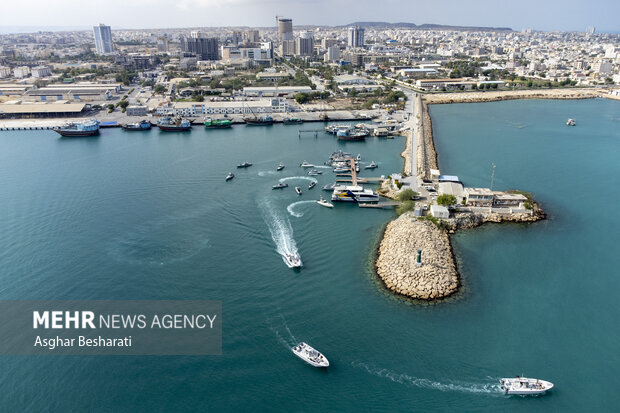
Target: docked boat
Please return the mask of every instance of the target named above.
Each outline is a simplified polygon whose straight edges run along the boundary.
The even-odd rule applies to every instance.
[[[500,379],[500,386],[504,393],[510,395],[535,395],[542,394],[554,387],[553,383],[547,381],[531,378],[526,378],[517,376],[516,378],[504,378]]]
[[[160,130],[165,131],[177,132],[182,131],[190,131],[192,126],[190,120],[179,117],[174,118],[168,117],[163,117],[157,120],[157,125]]]
[[[338,166],[333,168],[333,172],[338,174],[339,173],[346,173],[351,172],[351,171],[350,167]]]
[[[285,262],[289,268],[299,268],[304,265],[303,264],[300,255],[296,252],[292,253],[288,253],[283,256],[283,258]]]
[[[357,130],[352,132],[348,129],[344,129],[342,130],[338,130],[336,134],[337,138],[341,140],[350,141],[357,141],[364,140],[366,136],[370,135],[367,131],[363,130]]]
[[[288,184],[284,183],[279,183],[277,184],[272,186],[272,189],[282,189],[288,187]]]
[[[305,168],[312,168],[316,165],[311,164],[304,160],[300,165],[300,167]]]
[[[362,158],[361,154],[358,154],[356,158],[356,162],[357,160],[358,162],[362,160]]]
[[[318,204],[325,207],[332,208],[333,208],[333,204],[326,200],[321,197],[320,200],[317,201],[317,205]]]
[[[373,160],[370,164],[365,166],[365,169],[374,169],[378,167],[374,161]]]
[[[312,189],[313,188],[316,186],[316,182],[312,181],[312,183],[311,181],[308,187],[308,189]]]
[[[225,180],[227,181],[230,180],[234,178],[234,174],[231,172],[226,176]]]
[[[231,128],[232,126],[232,121],[228,119],[218,119],[206,118],[204,121],[205,128],[210,129],[216,129]]]
[[[351,126],[347,125],[330,125],[325,128],[325,131],[328,133],[336,135],[338,131],[343,130],[349,130]]]
[[[286,167],[281,163],[277,166],[276,170],[279,171],[283,170]]]
[[[301,195],[302,194],[302,190],[298,187],[295,187],[295,190],[298,195]]]
[[[370,189],[365,189],[361,186],[357,185],[336,185],[334,189],[331,200],[337,202],[379,202],[379,195],[374,191]]]
[[[143,120],[139,122],[122,125],[121,126],[124,130],[131,131],[143,131],[150,130],[152,126],[151,122],[150,122],[146,120]]]
[[[83,122],[77,122],[69,123],[59,128],[52,129],[64,137],[82,137],[93,136],[99,134],[99,121],[94,119],[90,119]]]
[[[336,185],[336,183],[332,183],[330,184],[324,185],[322,189],[325,191],[333,191]]]
[[[246,168],[252,166],[252,163],[246,161],[242,163],[237,165],[237,168]]]
[[[311,365],[315,367],[329,367],[329,362],[325,356],[305,342],[301,342],[296,346],[292,348],[293,353],[306,362]]]
[[[322,173],[322,171],[315,169],[310,169],[312,170],[308,171],[308,175],[315,176],[317,175],[321,175]]]
[[[264,115],[266,116],[257,117],[255,116],[251,118],[244,118],[244,120],[248,126],[266,126],[273,125],[274,121],[273,119],[274,118],[269,115]]]
[[[303,123],[303,120],[299,118],[291,117],[290,118],[286,118],[283,120],[283,124],[287,125],[294,124],[299,124]]]
[[[569,126],[574,126],[576,125],[576,121],[574,119],[570,118],[566,121],[566,125]]]

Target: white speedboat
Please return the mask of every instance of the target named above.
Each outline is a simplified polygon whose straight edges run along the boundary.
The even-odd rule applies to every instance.
[[[326,200],[321,197],[317,202],[319,205],[330,208],[333,208],[333,204]]]
[[[279,183],[277,184],[272,186],[272,189],[282,189],[288,187],[288,184],[284,183]]]
[[[246,161],[242,163],[237,165],[237,168],[246,168],[252,166],[252,163],[251,163],[247,161]]]
[[[356,158],[357,161],[361,161],[362,159],[362,158],[361,154],[358,154]]]
[[[570,118],[566,121],[566,125],[569,126],[574,126],[576,125],[576,121],[574,119]]]
[[[554,387],[554,385],[547,381],[531,378],[517,377],[515,378],[504,378],[500,379],[500,386],[504,393],[510,395],[535,395],[542,394]]]
[[[281,163],[277,166],[276,170],[279,171],[283,170],[286,167]]]
[[[379,202],[379,195],[374,191],[370,189],[366,189],[361,186],[349,185],[336,185],[334,189],[331,200],[335,202],[363,202],[361,203],[370,202]]]
[[[316,182],[312,181],[312,183],[311,181],[308,187],[308,189],[310,189],[314,188],[315,185],[316,187]]]
[[[299,196],[300,194],[301,196],[302,192],[301,188],[297,187],[295,187],[295,190]]]
[[[225,180],[227,181],[230,180],[234,178],[234,174],[231,172],[226,176]]]
[[[311,169],[308,173],[308,175],[312,176],[321,175],[322,173],[322,171],[315,169]]]
[[[306,343],[302,342],[291,349],[295,355],[305,361],[309,364],[315,367],[329,367],[329,362],[325,356],[315,349]]]
[[[334,173],[344,173],[351,172],[351,170],[349,167],[345,167],[337,166],[339,167],[335,167],[333,170]]]
[[[300,268],[303,264],[301,260],[301,258],[299,254],[295,252],[296,253],[288,253],[283,256],[283,259],[289,268]]]
[[[316,165],[311,164],[304,160],[300,165],[300,167],[305,168],[312,168]]]
[[[365,166],[365,169],[374,169],[378,167],[374,161],[373,160],[370,164]]]
[[[324,185],[322,189],[325,191],[333,191],[335,186],[336,186],[336,183],[332,183],[330,184]]]

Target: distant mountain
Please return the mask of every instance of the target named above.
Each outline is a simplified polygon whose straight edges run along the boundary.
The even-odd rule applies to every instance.
[[[463,26],[457,26],[433,24],[427,24],[417,25],[413,23],[401,22],[397,23],[379,22],[355,22],[341,27],[355,26],[355,25],[366,28],[400,28],[424,30],[449,30],[472,31],[512,31],[512,29],[507,27],[485,27]]]

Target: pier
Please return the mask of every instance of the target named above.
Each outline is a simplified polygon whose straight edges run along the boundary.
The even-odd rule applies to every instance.
[[[377,203],[358,203],[358,207],[363,208],[390,208],[395,207],[401,203],[398,202],[381,202]]]
[[[317,138],[319,132],[324,132],[323,130],[319,129],[315,129],[311,130],[299,130],[298,133],[298,137],[301,138],[302,136],[302,134],[313,134],[315,138]]]

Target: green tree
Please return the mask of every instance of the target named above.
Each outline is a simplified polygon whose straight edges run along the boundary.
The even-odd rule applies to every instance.
[[[308,102],[309,100],[309,95],[305,93],[299,93],[295,95],[295,101],[300,104],[303,104]]]
[[[445,205],[443,206],[453,205],[457,203],[456,197],[453,195],[447,194],[443,194],[439,196],[438,195],[437,202],[439,205]]]
[[[403,201],[409,201],[413,199],[413,197],[417,196],[420,194],[416,192],[409,188],[400,192],[397,196],[398,200]]]
[[[200,95],[201,94],[197,94],[192,96],[192,101],[197,102],[203,102],[204,100],[204,96]]]
[[[121,100],[119,103],[119,105],[123,111],[128,107],[129,103],[127,100]]]
[[[396,213],[400,215],[406,212],[414,210],[415,206],[415,202],[410,200],[403,202],[396,207]]]
[[[162,85],[156,85],[153,91],[154,91],[155,94],[162,94],[166,91],[166,87]]]

